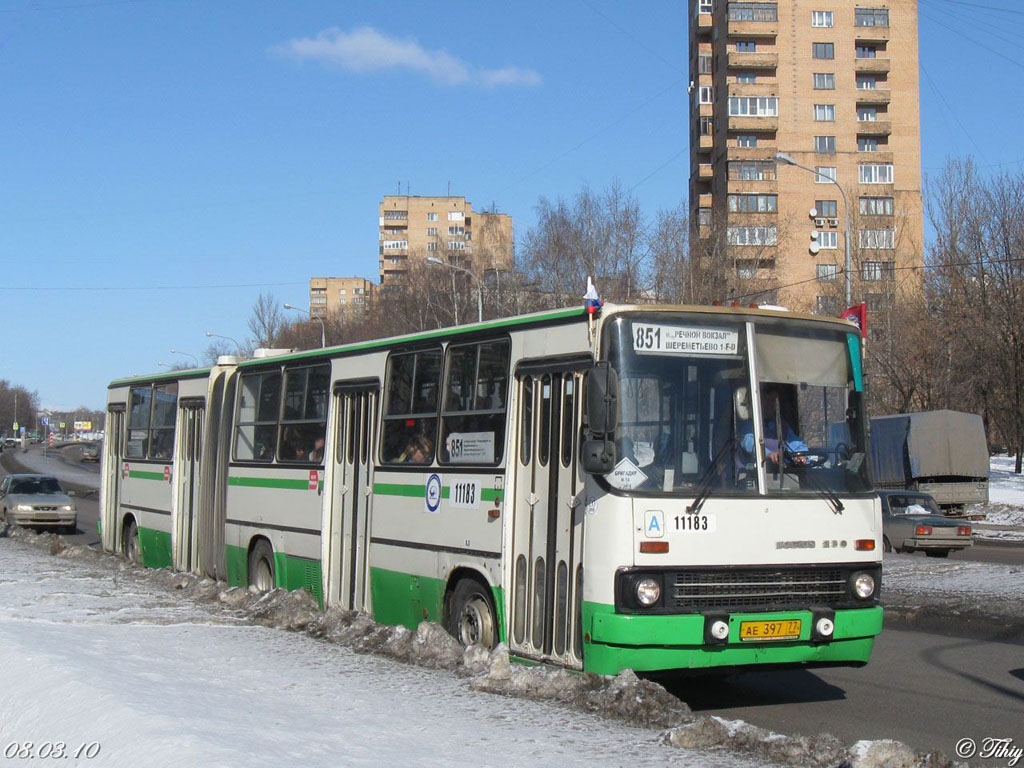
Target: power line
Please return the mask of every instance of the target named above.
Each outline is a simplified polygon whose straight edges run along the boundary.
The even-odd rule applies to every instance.
[[[59,292],[63,291],[76,292],[93,292],[161,291],[182,290],[233,289],[264,287],[307,286],[307,282],[281,282],[277,283],[229,284],[196,284],[140,286],[100,286],[96,287],[82,286],[18,286],[0,285],[0,292],[9,291],[28,292],[32,291],[47,292]]]
[[[935,23],[952,32],[985,50],[1015,65],[1024,69],[1024,62],[1014,59],[967,35],[962,31],[948,25],[939,20],[932,17],[919,10],[919,15],[930,20]]]
[[[1007,14],[1024,16],[1024,11],[1005,8],[989,4],[976,3],[965,0],[942,0],[942,2],[958,5],[986,10]]]

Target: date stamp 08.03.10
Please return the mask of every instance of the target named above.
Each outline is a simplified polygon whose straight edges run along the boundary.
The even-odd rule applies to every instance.
[[[4,761],[13,760],[21,761],[34,759],[43,762],[54,759],[91,760],[97,757],[101,750],[101,744],[95,741],[72,744],[60,741],[22,742],[15,741],[5,744],[0,756]]]

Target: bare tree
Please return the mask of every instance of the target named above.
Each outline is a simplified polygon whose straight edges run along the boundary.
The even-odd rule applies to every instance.
[[[262,346],[266,346],[276,338],[287,324],[281,307],[275,297],[269,293],[261,293],[253,307],[247,322],[247,325],[253,336]]]

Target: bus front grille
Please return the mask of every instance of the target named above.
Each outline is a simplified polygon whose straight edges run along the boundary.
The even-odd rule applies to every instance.
[[[740,610],[816,606],[839,607],[849,601],[848,576],[842,569],[830,567],[782,569],[745,568],[683,571],[675,573],[672,581],[674,608],[680,611],[704,611],[716,609]]]

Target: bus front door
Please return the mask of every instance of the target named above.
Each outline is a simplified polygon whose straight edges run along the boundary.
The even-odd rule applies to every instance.
[[[334,402],[336,421],[333,456],[326,457],[326,465],[333,473],[330,485],[328,601],[347,610],[371,610],[368,558],[371,528],[373,468],[372,453],[378,386],[342,384],[335,387]]]
[[[580,619],[580,599],[582,592],[583,505],[578,503],[577,439],[579,434],[581,374],[579,370],[532,372],[518,372],[518,449],[513,505],[513,559],[511,581],[509,644],[514,653],[575,668],[582,668],[582,645]]]
[[[125,419],[125,407],[121,405],[107,409],[103,449],[103,460],[104,474],[102,481],[104,490],[100,515],[101,538],[103,549],[108,552],[115,552],[120,545],[119,538],[119,510],[120,488],[122,477],[122,450]]]
[[[200,466],[205,404],[201,398],[180,400],[176,433],[178,437],[175,467],[175,481],[172,529],[175,570],[186,572],[198,571],[197,547],[198,528],[196,524],[200,495]]]

